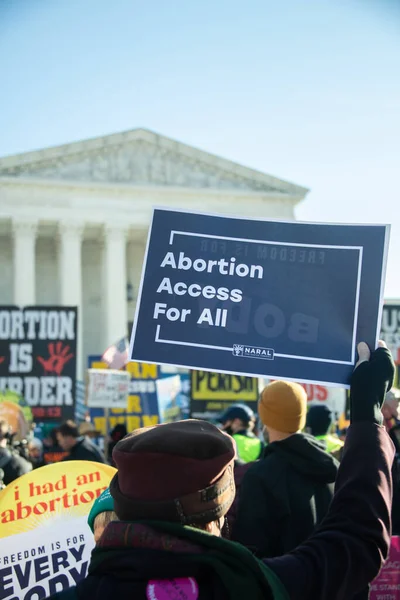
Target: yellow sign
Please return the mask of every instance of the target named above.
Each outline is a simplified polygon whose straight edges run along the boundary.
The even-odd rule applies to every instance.
[[[116,470],[108,465],[85,461],[68,461],[42,467],[17,479],[0,492],[0,538],[6,538],[0,542],[0,598],[31,600],[35,598],[46,598],[73,586],[86,577],[91,554],[94,544],[94,536],[87,523],[87,516],[94,501],[109,485],[110,481]]]
[[[51,521],[66,517],[71,519],[88,514],[94,501],[108,486],[116,470],[112,467],[104,464],[86,461],[67,461],[42,467],[30,472],[15,480],[0,493],[0,539],[44,526],[48,528]]]
[[[257,401],[258,395],[258,382],[257,378],[229,374],[217,373],[202,371],[192,371],[191,386],[191,394],[192,400],[215,401],[247,402]]]

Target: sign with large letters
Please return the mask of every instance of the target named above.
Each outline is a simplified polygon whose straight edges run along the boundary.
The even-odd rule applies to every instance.
[[[256,415],[259,395],[259,386],[258,379],[238,375],[217,373],[193,370],[191,373],[191,401],[190,408],[192,417],[195,418],[209,420],[213,421],[218,419],[223,412],[231,405],[237,403],[246,404]]]
[[[356,344],[362,340],[375,347],[379,331],[389,231],[389,226],[317,224],[255,220],[155,209],[150,230],[130,348],[130,360],[167,364],[212,371],[347,386],[356,360]]]
[[[14,306],[0,307],[0,391],[10,390],[24,397],[32,411],[34,419],[41,422],[54,420],[58,422],[74,418],[76,368],[77,308],[71,307],[35,306],[22,309]]]
[[[86,576],[91,552],[94,546],[94,537],[87,523],[87,516],[94,501],[108,486],[116,470],[108,465],[85,461],[68,461],[37,469],[17,479],[0,492],[0,598],[10,600],[28,600],[41,599],[71,587]]]

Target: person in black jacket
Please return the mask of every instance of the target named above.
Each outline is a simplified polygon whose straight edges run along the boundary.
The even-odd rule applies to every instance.
[[[7,443],[9,431],[9,424],[4,420],[0,420],[0,467],[3,471],[4,475],[2,479],[4,484],[7,485],[19,477],[31,471],[32,467],[31,463],[26,460],[17,454],[12,452],[7,446]]]
[[[237,517],[233,532],[233,539],[245,545],[258,556],[265,557],[279,556],[288,552],[307,539],[326,514],[333,497],[334,486],[339,464],[336,459],[326,452],[323,444],[310,435],[301,432],[305,425],[307,406],[307,398],[305,390],[298,384],[281,381],[277,381],[268,385],[262,393],[259,405],[259,414],[268,434],[269,442],[262,459],[251,467],[245,475],[241,487]]]
[[[57,441],[62,449],[69,452],[69,454],[61,460],[69,460],[83,460],[106,463],[106,459],[100,450],[86,438],[83,436],[79,436],[78,426],[72,421],[66,421],[57,429]]]

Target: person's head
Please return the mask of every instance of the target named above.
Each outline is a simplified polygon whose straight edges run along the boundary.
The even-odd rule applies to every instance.
[[[233,404],[221,415],[220,420],[222,426],[222,430],[231,435],[244,430],[253,430],[255,425],[255,416],[251,408],[244,404]]]
[[[118,517],[114,511],[114,502],[108,487],[95,501],[88,516],[88,524],[94,535],[95,544],[97,543],[109,523],[113,521],[118,521]]]
[[[258,408],[260,418],[267,431],[269,442],[277,441],[285,439],[303,429],[306,423],[307,403],[307,395],[303,387],[296,383],[284,381],[274,381],[265,387],[260,397]]]
[[[72,449],[75,445],[79,437],[80,437],[78,427],[71,419],[62,424],[56,431],[57,441],[63,450],[68,451]]]
[[[333,416],[332,412],[329,407],[323,404],[315,405],[310,407],[307,416],[306,425],[309,432],[314,436],[324,436],[328,434],[331,429],[333,421]]]
[[[28,444],[29,457],[35,461],[36,460],[37,461],[41,459],[43,454],[43,445],[41,441],[37,438],[33,438]]]
[[[183,525],[189,525],[220,535],[225,516],[234,500],[235,494],[234,471],[235,445],[233,439],[213,425],[205,421],[189,419],[136,430],[117,443],[113,451],[113,458],[118,470],[110,485],[110,491],[114,501],[114,509],[119,519],[125,521],[131,521],[147,519],[179,523]]]
[[[5,447],[7,446],[8,438],[10,431],[10,427],[7,421],[0,419],[0,447]]]
[[[80,436],[84,436],[90,439],[94,439],[100,435],[100,433],[91,422],[89,422],[85,421],[80,424],[78,428],[79,434]]]
[[[394,418],[400,420],[400,389],[392,388],[386,395],[384,403],[382,407],[382,411],[384,418],[388,420]]]

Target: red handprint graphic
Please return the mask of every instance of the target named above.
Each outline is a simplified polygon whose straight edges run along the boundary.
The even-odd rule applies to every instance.
[[[5,360],[5,356],[1,357],[0,358],[0,364],[4,362]]]
[[[69,353],[71,347],[67,345],[63,348],[62,342],[57,342],[56,344],[52,343],[48,344],[49,357],[48,359],[38,356],[37,359],[42,365],[44,368],[45,373],[56,373],[57,375],[61,375],[65,365],[74,355],[71,353]]]

